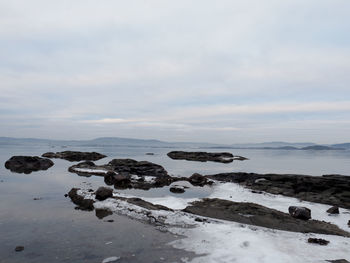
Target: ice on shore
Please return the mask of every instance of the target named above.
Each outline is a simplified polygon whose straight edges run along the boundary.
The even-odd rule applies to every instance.
[[[198,199],[188,199],[171,196],[148,198],[142,198],[149,202],[166,206],[175,210],[174,212],[159,210],[148,210],[121,200],[109,199],[94,204],[96,208],[105,208],[117,213],[141,220],[146,220],[164,225],[169,232],[184,237],[170,243],[173,247],[196,253],[198,257],[186,262],[214,262],[287,263],[309,263],[324,262],[328,260],[343,259],[350,260],[350,238],[330,235],[296,233],[247,225],[221,220],[215,220],[209,219],[209,223],[205,222],[200,223],[195,221],[196,216],[178,210],[185,208],[190,203]],[[340,214],[329,216],[326,210],[331,206],[322,204],[301,201],[295,198],[278,195],[253,193],[248,189],[233,183],[217,183],[208,198],[219,198],[239,202],[252,202],[288,213],[288,207],[292,205],[301,205],[312,209],[312,219],[323,220],[337,225],[344,230],[349,231],[348,223],[350,210],[340,209]],[[306,243],[309,237],[321,238],[331,241],[327,246]],[[88,197],[88,193],[81,192]]]

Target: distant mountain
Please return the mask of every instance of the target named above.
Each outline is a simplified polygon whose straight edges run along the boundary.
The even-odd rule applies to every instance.
[[[222,149],[254,149],[277,150],[329,150],[350,149],[350,143],[337,144],[331,145],[318,145],[314,143],[308,142],[297,143],[279,142],[250,143],[242,144],[229,144],[225,145],[223,144],[203,143],[181,142],[168,142],[157,140],[151,140],[127,138],[115,137],[103,137],[90,140],[54,140],[46,139],[22,138],[0,137],[0,145],[33,145],[38,146],[43,145],[47,146],[94,147],[115,147],[119,146],[130,147],[142,147],[165,148],[174,148],[215,149],[217,150]]]

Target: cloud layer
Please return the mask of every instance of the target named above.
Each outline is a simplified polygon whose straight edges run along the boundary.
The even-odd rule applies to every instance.
[[[7,136],[82,139],[104,136],[120,136],[169,140],[204,141],[230,143],[275,140],[330,142],[349,141],[350,122],[350,34],[349,1],[341,0],[280,1],[270,0],[262,2],[257,0],[239,1],[169,1],[159,0],[103,1],[81,0],[67,1],[22,0],[0,1],[0,106],[1,136]]]

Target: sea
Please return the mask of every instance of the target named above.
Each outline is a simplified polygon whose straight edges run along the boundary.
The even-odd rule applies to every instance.
[[[171,176],[191,176],[194,172],[206,175],[227,172],[240,172],[302,174],[317,176],[328,174],[350,175],[350,150],[305,151],[295,150],[229,149],[231,153],[249,158],[244,161],[237,161],[227,164],[211,162],[198,162],[170,159],[166,154],[173,150],[196,151],[224,151],[211,149],[178,149],[153,147],[115,146],[75,147],[14,145],[16,146],[0,146],[0,263],[12,263],[23,262],[27,263],[50,262],[85,263],[113,261],[118,262],[185,262],[197,256],[193,253],[173,248],[169,243],[182,237],[162,231],[147,223],[116,214],[100,219],[92,212],[76,210],[74,204],[65,196],[71,188],[76,187],[96,189],[100,186],[105,186],[103,178],[98,176],[84,177],[68,172],[68,167],[76,163],[54,158],[54,166],[45,171],[40,171],[29,174],[20,174],[11,172],[4,167],[4,163],[12,156],[19,155],[39,156],[48,151],[58,152],[67,150],[94,151],[107,155],[107,157],[94,163],[103,164],[115,158],[131,158],[139,161],[144,160],[162,165]],[[116,190],[129,196],[154,197],[179,196],[169,191],[169,187],[147,190]],[[180,195],[185,198],[203,198],[211,194],[211,187],[192,187]],[[15,251],[16,246],[23,246],[24,250],[20,252]]]

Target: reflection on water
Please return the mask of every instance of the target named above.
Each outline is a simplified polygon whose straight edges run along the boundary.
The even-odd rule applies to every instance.
[[[0,263],[19,262],[101,262],[104,258],[114,256],[122,256],[121,262],[164,262],[159,259],[164,258],[166,262],[179,262],[182,256],[190,256],[184,252],[180,253],[165,244],[174,238],[171,234],[162,233],[156,230],[152,226],[117,215],[109,215],[105,218],[99,219],[95,216],[95,212],[85,212],[74,210],[74,205],[64,195],[73,187],[86,187],[95,189],[99,186],[104,185],[103,177],[94,176],[87,178],[78,176],[67,171],[68,167],[74,163],[54,158],[55,165],[46,171],[41,171],[30,174],[15,174],[5,169],[4,162],[14,155],[39,155],[48,151],[61,151],[61,148],[39,147],[17,147],[4,147],[0,149]],[[68,150],[96,151],[109,156],[94,163],[99,164],[104,164],[114,158],[132,158],[139,161],[146,160],[162,165],[172,175],[189,176],[196,172],[203,174],[210,174],[236,171],[266,173],[286,173],[318,175],[335,173],[348,175],[350,170],[350,151],[317,151],[255,150],[232,150],[232,154],[248,157],[248,161],[235,161],[229,164],[213,163],[209,162],[203,163],[169,159],[165,154],[173,149],[150,148],[104,147],[81,147]],[[168,187],[154,189],[149,191],[128,189],[120,192],[132,195],[141,196],[164,196],[168,195],[188,197],[206,197],[212,189],[208,186],[204,188],[191,187],[183,194],[171,193]],[[15,252],[14,247],[22,245],[26,248],[21,252]]]

